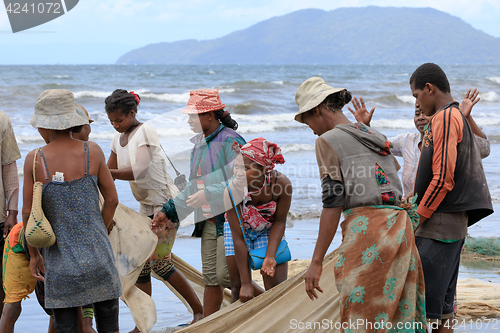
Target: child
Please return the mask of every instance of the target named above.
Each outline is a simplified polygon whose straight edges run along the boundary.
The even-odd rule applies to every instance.
[[[166,172],[167,166],[162,154],[158,134],[150,125],[140,123],[136,117],[138,106],[140,102],[140,95],[117,88],[105,101],[105,107],[109,120],[117,132],[111,144],[112,151],[108,160],[108,166],[114,179],[128,180],[134,197],[140,202],[140,213],[151,218],[162,208],[162,204],[177,195],[178,191],[170,177]],[[135,285],[151,296],[151,269],[162,279],[169,282],[187,301],[193,310],[194,318],[193,323],[203,318],[203,309],[201,303],[190,285],[182,273],[176,270],[171,260],[171,252],[178,226],[171,228],[165,228],[158,234],[159,241],[151,262],[146,263]],[[136,326],[135,331],[139,332]]]
[[[284,235],[287,215],[290,207],[292,195],[292,186],[290,180],[284,175],[273,169],[276,163],[281,165],[285,162],[280,149],[277,145],[261,137],[253,140],[242,146],[235,142],[234,148],[236,152],[240,153],[235,160],[234,167],[235,178],[230,183],[231,192],[236,204],[241,203],[234,207],[228,191],[225,192],[225,201],[228,208],[227,215],[228,222],[225,223],[225,230],[226,258],[234,256],[232,260],[228,260],[228,267],[231,276],[231,280],[237,279],[241,281],[240,290],[232,290],[241,301],[245,302],[253,298],[256,293],[252,284],[248,258],[248,249],[256,249],[262,247],[267,247],[266,256],[260,271],[263,277],[265,289],[268,290],[286,280],[288,263],[276,264],[275,256],[278,246]],[[237,214],[239,214],[245,230],[245,234],[243,234]]]

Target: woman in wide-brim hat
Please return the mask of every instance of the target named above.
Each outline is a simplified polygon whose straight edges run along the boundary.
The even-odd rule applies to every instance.
[[[245,140],[236,132],[237,124],[226,110],[219,97],[218,89],[201,89],[190,92],[190,98],[186,107],[182,112],[189,115],[188,123],[192,131],[198,134],[190,140],[195,145],[191,153],[189,182],[185,189],[176,197],[163,205],[163,209],[153,220],[153,225],[159,226],[168,223],[178,223],[194,211],[195,219],[195,229],[192,236],[201,237],[202,272],[205,285],[204,300],[204,313],[205,317],[219,310],[223,299],[223,288],[231,287],[224,250],[224,243],[223,228],[225,220],[225,212],[223,194],[229,180],[233,175],[232,164],[236,154],[231,147],[235,141],[241,144],[246,144]]]
[[[118,299],[122,293],[120,280],[108,235],[113,225],[113,217],[118,201],[117,193],[102,150],[96,143],[77,140],[72,137],[72,133],[80,131],[83,126],[89,123],[88,118],[83,118],[71,92],[66,90],[54,89],[45,91],[38,97],[30,124],[37,129],[47,144],[37,153],[35,169],[33,167],[35,151],[28,153],[24,166],[23,208],[22,215],[25,228],[30,214],[34,182],[33,177],[44,184],[42,199],[42,208],[51,225],[56,237],[56,243],[44,249],[42,257],[36,248],[29,246],[31,274],[37,279],[45,282],[45,307],[53,310],[56,330],[69,328],[78,326],[78,307],[88,304],[94,304],[96,322],[99,331],[118,332]],[[104,197],[104,203],[101,210],[99,204],[99,189]],[[45,272],[45,278],[39,273]]]
[[[306,275],[305,283],[308,296],[313,300],[319,297],[317,291],[322,291],[319,284],[324,256],[336,232],[342,212],[345,218],[342,224],[342,243],[339,248],[339,257],[335,267],[335,282],[341,298],[341,322],[352,323],[362,319],[364,323],[379,324],[380,329],[388,329],[387,322],[398,328],[408,322],[412,323],[412,332],[426,332],[425,309],[425,293],[422,267],[414,238],[414,229],[419,224],[414,202],[405,205],[405,209],[401,208],[402,186],[398,177],[394,158],[390,151],[390,144],[381,133],[361,123],[351,123],[342,112],[342,108],[351,100],[351,94],[344,88],[336,89],[330,86],[322,78],[314,77],[303,82],[294,97],[300,109],[294,119],[308,125],[319,137],[316,141],[316,154],[321,180],[323,210],[321,214],[319,233],[312,260]]]

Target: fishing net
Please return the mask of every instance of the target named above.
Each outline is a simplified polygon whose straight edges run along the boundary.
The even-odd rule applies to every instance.
[[[500,256],[500,238],[494,237],[483,238],[479,238],[467,237],[465,241],[464,248],[465,250],[470,252],[477,253],[488,256]]]

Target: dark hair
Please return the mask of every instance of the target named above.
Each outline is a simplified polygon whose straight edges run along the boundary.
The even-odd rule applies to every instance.
[[[238,129],[238,123],[234,120],[231,117],[229,112],[223,110],[223,109],[221,110],[214,111],[215,120],[216,119],[218,119],[225,126],[234,130]]]
[[[437,65],[433,63],[425,63],[417,68],[413,73],[409,81],[411,86],[413,83],[414,88],[420,90],[424,89],[426,83],[429,83],[435,86],[442,92],[446,93],[450,93],[450,85],[446,75],[442,69]]]
[[[138,103],[134,96],[126,90],[122,89],[116,89],[112,94],[105,99],[105,109],[107,113],[112,113],[120,110],[124,115],[128,115],[132,110],[137,112],[137,107]],[[139,94],[136,94],[139,99],[140,100]]]
[[[66,129],[64,130],[66,131],[74,133],[80,133],[83,128],[84,125],[80,125],[78,126],[77,126]]]
[[[342,91],[332,94],[326,97],[326,98],[321,104],[325,106],[328,109],[332,111],[336,110],[340,110],[347,104],[351,101],[352,97],[351,93],[350,92],[346,90],[342,90]]]

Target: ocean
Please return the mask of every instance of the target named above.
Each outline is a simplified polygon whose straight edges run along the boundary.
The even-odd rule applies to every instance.
[[[261,136],[281,146],[287,163],[277,168],[291,179],[294,190],[288,222],[287,237],[290,241],[293,258],[306,259],[311,258],[318,227],[317,223],[321,209],[321,193],[314,149],[315,135],[307,126],[294,121],[293,117],[298,108],[294,100],[295,92],[303,81],[312,76],[320,76],[333,87],[347,88],[354,96],[363,97],[368,108],[377,107],[371,125],[389,137],[406,132],[416,132],[413,122],[414,104],[408,81],[417,65],[365,65],[361,66],[315,65],[78,65],[48,65],[44,66],[0,66],[0,109],[10,117],[22,155],[18,163],[20,180],[22,185],[24,158],[30,150],[45,145],[40,135],[28,124],[37,96],[46,89],[68,89],[75,94],[76,101],[87,109],[94,120],[90,140],[97,142],[109,157],[111,139],[116,133],[108,121],[104,108],[104,100],[115,88],[133,90],[143,98],[138,109],[138,119],[152,125],[160,135],[160,141],[180,173],[188,174],[192,132],[187,124],[187,116],[180,112],[189,99],[189,91],[202,88],[218,88],[222,101],[239,125],[238,131],[247,141]],[[468,88],[479,88],[481,100],[472,110],[473,117],[489,138],[491,145],[490,156],[482,160],[495,209],[500,207],[500,134],[500,66],[464,65],[443,65],[443,70],[447,73],[454,98],[460,102]],[[155,327],[173,326],[189,321],[190,316],[180,302],[165,288],[155,281],[153,295],[157,304],[159,321]],[[45,332],[48,320],[33,296],[23,303],[23,312],[16,326],[16,332]],[[198,239],[190,238],[192,217],[183,223],[173,251],[195,266],[201,268]],[[476,237],[496,236],[500,234],[499,214],[493,214],[469,229],[469,235]],[[491,273],[492,269],[461,266],[461,278],[476,276],[500,283],[498,274]],[[120,202],[135,209],[139,208],[126,182],[116,181]],[[133,322],[122,303],[121,328],[125,332],[133,327]],[[340,233],[338,233],[331,248],[340,245]],[[343,109],[349,119],[354,120],[348,109]],[[167,172],[176,177],[171,167]]]

